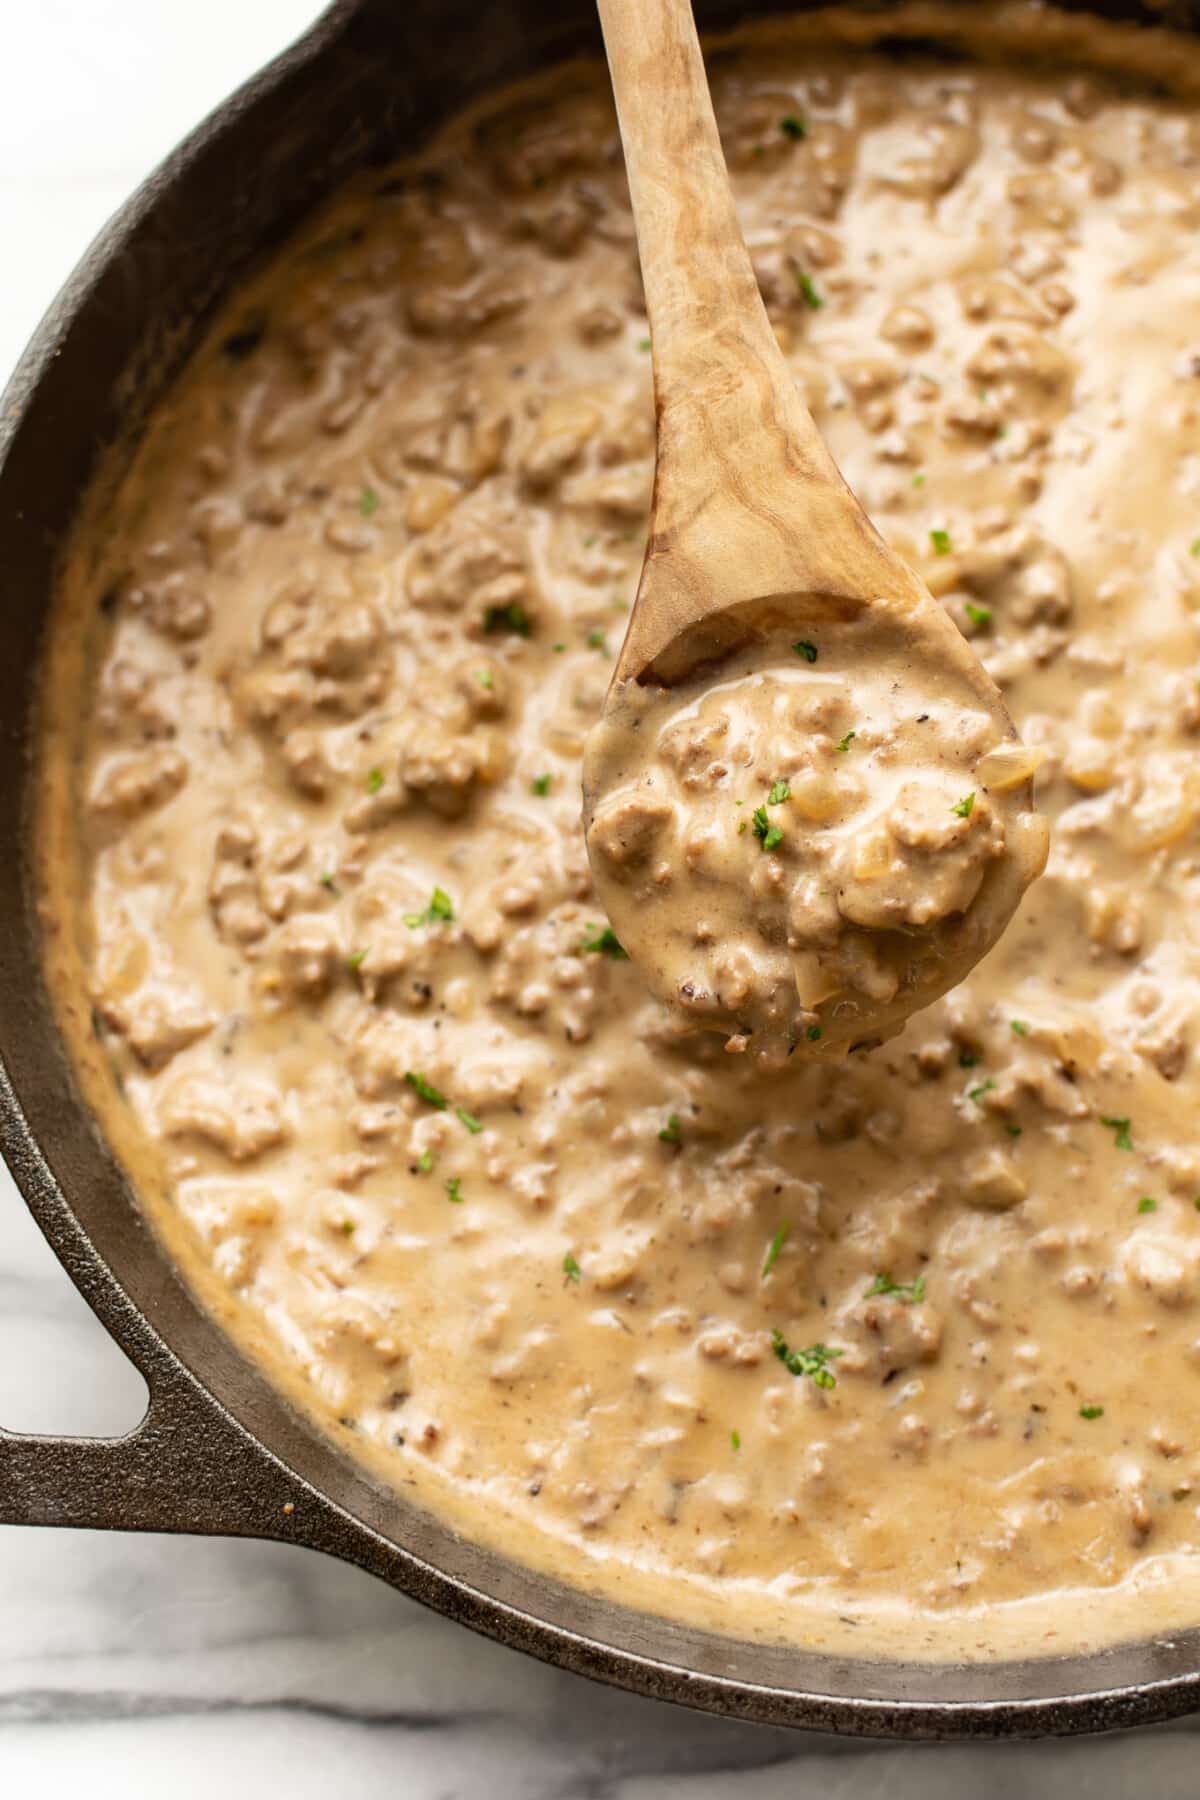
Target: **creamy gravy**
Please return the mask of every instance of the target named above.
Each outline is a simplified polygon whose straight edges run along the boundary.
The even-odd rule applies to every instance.
[[[1200,759],[1200,124],[1185,107],[1078,78],[834,51],[818,43],[717,61],[714,86],[748,238],[772,318],[833,452],[872,516],[971,636],[1042,761],[1038,804],[1056,821],[1050,867],[987,962],[881,1051],[770,1075],[706,1035],[680,1040],[615,944],[592,890],[579,823],[579,753],[601,701],[640,558],[654,448],[645,328],[614,121],[598,69],[453,126],[423,160],[349,190],[237,297],[175,387],[69,573],[48,696],[42,855],[51,974],[88,1093],[173,1251],[209,1304],[352,1451],[470,1533],[591,1588],[736,1633],[908,1656],[1067,1648],[1200,1618],[1200,1151],[1196,1143]]]
[[[1005,740],[989,712],[964,705],[951,683],[913,657],[909,636],[878,618],[816,622],[800,620],[814,636],[757,642],[675,689],[627,683],[588,741],[600,796],[585,832],[599,893],[620,942],[654,993],[687,1024],[722,1031],[731,1054],[750,1054],[761,1068],[878,1045],[963,976],[992,945],[1047,857],[1047,824],[1030,811],[1030,782],[1043,753]]]

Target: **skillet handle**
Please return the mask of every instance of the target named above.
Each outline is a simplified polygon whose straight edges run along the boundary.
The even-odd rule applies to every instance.
[[[15,1434],[0,1429],[0,1523],[287,1538],[300,1535],[291,1524],[311,1512],[314,1496],[256,1443],[181,1366],[154,1370],[147,1412],[136,1429],[121,1438],[105,1439]]]

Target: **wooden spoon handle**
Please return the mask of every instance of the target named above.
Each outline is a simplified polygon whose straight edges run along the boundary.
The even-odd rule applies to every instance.
[[[689,0],[598,0],[625,155],[650,323],[658,426],[657,521],[662,527],[664,502],[677,498],[685,514],[710,490],[748,480],[760,494],[774,472],[844,486],[779,350],[740,230]]]

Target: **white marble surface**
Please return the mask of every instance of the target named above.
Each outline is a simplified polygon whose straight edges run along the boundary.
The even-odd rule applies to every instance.
[[[273,1545],[0,1528],[0,1796],[58,1798],[82,1782],[91,1800],[260,1795],[451,1800],[485,1791],[489,1800],[782,1800],[783,1796],[829,1800],[1016,1800],[1016,1796],[1072,1794],[1078,1800],[1193,1800],[1200,1790],[1195,1733],[1185,1728],[1061,1745],[902,1749],[809,1739],[697,1717],[592,1686],[469,1636],[356,1572],[310,1554]],[[183,130],[314,16],[316,0],[0,0],[5,93],[0,109],[0,373],[5,372],[90,235]],[[144,1389],[79,1301],[0,1171],[0,1420],[11,1429],[120,1432],[139,1417]]]

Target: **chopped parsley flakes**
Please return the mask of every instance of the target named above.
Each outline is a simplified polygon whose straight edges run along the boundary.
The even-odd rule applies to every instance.
[[[1079,1416],[1083,1419],[1091,1421],[1103,1417],[1105,1408],[1101,1405],[1087,1404],[1079,1407]]]
[[[454,918],[453,904],[446,892],[435,885],[428,908],[421,912],[408,913],[403,916],[406,926],[413,929],[428,925],[452,922]]]
[[[817,1343],[806,1348],[790,1349],[778,1328],[772,1330],[772,1344],[775,1355],[795,1378],[809,1376],[819,1388],[830,1389],[836,1387],[836,1379],[828,1364],[843,1354],[842,1350]]]
[[[857,736],[857,732],[852,729],[846,733],[844,737],[835,746],[836,753],[847,753],[851,744]]]
[[[1127,1117],[1121,1117],[1100,1115],[1101,1124],[1113,1130],[1115,1134],[1114,1145],[1116,1149],[1124,1151],[1132,1151],[1134,1147],[1131,1134],[1131,1120]]]
[[[923,1274],[918,1275],[911,1283],[896,1283],[888,1272],[876,1273],[872,1286],[866,1292],[864,1297],[868,1298],[878,1296],[893,1297],[908,1304],[919,1304],[925,1298],[925,1278]]]
[[[1029,1028],[1025,1022],[1014,1018],[1010,1023],[1011,1030],[1017,1035],[1023,1037],[1027,1036]]]
[[[967,1098],[972,1101],[978,1103],[984,1095],[995,1088],[996,1084],[993,1079],[988,1078],[983,1083],[969,1089],[967,1093]]]
[[[666,1125],[658,1131],[658,1137],[661,1142],[671,1145],[677,1145],[681,1143],[681,1122],[678,1114],[673,1112],[669,1115]]]
[[[461,1192],[461,1177],[451,1177],[443,1184],[448,1198],[452,1203],[462,1203],[464,1197]]]
[[[490,691],[494,688],[494,683],[492,675],[490,671],[486,669],[482,669],[475,672],[475,678],[481,688]]]
[[[620,943],[611,927],[607,925],[602,928],[598,925],[592,924],[586,928],[590,935],[585,937],[579,946],[581,953],[600,953],[617,960],[628,960],[628,954]]]
[[[803,140],[808,134],[808,124],[806,119],[799,115],[792,114],[783,116],[779,122],[779,129],[787,137],[795,141]]]
[[[761,806],[755,809],[752,818],[752,827],[755,837],[758,838],[764,851],[771,851],[781,842],[784,834],[781,828],[770,823],[765,806]]]
[[[912,478],[912,486],[915,488],[920,488],[924,486],[927,478],[924,471],[917,471]]]
[[[951,807],[952,813],[964,819],[969,818],[974,810],[975,794],[973,790],[961,799]]]
[[[549,793],[553,776],[549,773],[544,773],[535,777],[531,784],[531,793],[544,798]]]
[[[814,664],[818,657],[818,651],[816,645],[808,640],[798,640],[791,645],[794,653],[802,658],[810,664]]]
[[[820,310],[825,303],[812,278],[806,271],[796,270],[796,282],[807,306],[813,310]]]
[[[482,1132],[484,1128],[480,1120],[462,1106],[456,1106],[454,1110],[458,1119],[473,1136]]]
[[[563,1271],[567,1278],[576,1283],[581,1282],[581,1267],[573,1254],[569,1251],[564,1254],[562,1265]]]
[[[530,637],[532,627],[527,611],[520,601],[514,601],[505,606],[491,605],[484,610],[484,631],[489,634],[504,631],[511,632],[524,637]]]
[[[407,1071],[404,1077],[405,1082],[413,1089],[421,1100],[435,1109],[442,1110],[448,1106],[447,1098],[418,1071]]]
[[[365,948],[352,951],[347,958],[347,965],[353,971],[357,971],[361,966],[365,958],[367,953]]]
[[[593,649],[603,654],[607,654],[607,645],[604,631],[599,626],[589,631],[586,642],[589,648]]]
[[[366,790],[369,795],[375,795],[381,790],[384,784],[384,777],[382,769],[377,766],[369,769],[366,781]]]
[[[811,1042],[816,1042],[823,1036],[823,1028],[819,1025],[814,1024],[808,1027],[806,1033],[807,1040]]]
[[[773,1268],[788,1237],[790,1230],[790,1222],[785,1220],[777,1230],[771,1240],[767,1250],[761,1273],[761,1279],[765,1280]]]
[[[422,1151],[417,1160],[417,1168],[420,1173],[430,1173],[433,1167],[433,1156],[431,1151],[427,1149]]]
[[[1146,1214],[1158,1211],[1158,1203],[1156,1199],[1150,1196],[1142,1196],[1137,1203],[1137,1212],[1140,1214]]]
[[[359,505],[360,514],[364,517],[370,517],[377,511],[380,504],[380,498],[376,490],[368,486],[363,489],[360,496]]]
[[[651,351],[651,339],[647,336],[639,340],[638,349],[644,353]]]
[[[736,1428],[731,1430],[730,1437],[731,1446],[735,1452],[741,1449],[741,1439],[740,1434]]]
[[[990,607],[978,605],[967,601],[964,605],[965,612],[970,623],[979,629],[985,629],[991,622],[994,614]]]
[[[935,553],[939,555],[949,554],[951,549],[951,542],[948,530],[941,528],[931,528],[929,535]]]
[[[790,788],[786,780],[776,780],[772,786],[768,796],[768,805],[774,805],[783,804],[790,796]]]

